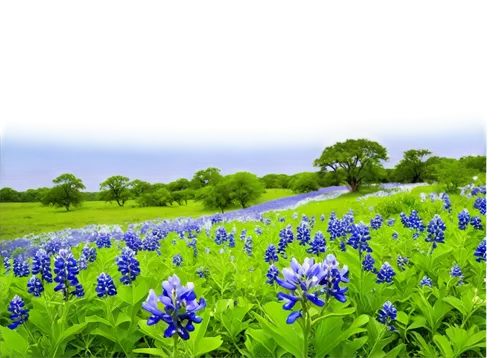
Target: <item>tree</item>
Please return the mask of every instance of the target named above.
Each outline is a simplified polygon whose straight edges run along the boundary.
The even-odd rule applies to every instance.
[[[134,198],[136,198],[140,196],[144,193],[152,191],[151,190],[151,184],[147,182],[140,180],[137,179],[131,182],[130,183],[130,190]]]
[[[322,168],[324,170],[328,168],[335,172],[342,167],[345,173],[345,180],[350,187],[352,192],[356,192],[363,181],[374,165],[380,165],[382,161],[388,161],[387,149],[376,142],[363,139],[354,140],[350,139],[344,142],[337,142],[335,145],[325,148],[320,157],[313,162],[313,166]]]
[[[226,178],[228,181],[228,185],[231,192],[231,196],[235,202],[238,202],[243,208],[247,207],[248,203],[258,198],[265,190],[264,186],[257,176],[251,173],[247,172],[239,172],[232,175],[228,175]]]
[[[208,169],[198,171],[195,173],[191,181],[191,187],[194,189],[199,189],[208,186],[212,185],[216,185],[223,177],[220,173],[220,169],[211,167],[207,168]]]
[[[320,188],[317,177],[316,173],[302,173],[297,176],[292,182],[292,190],[298,193],[305,193],[315,191]]]
[[[123,206],[126,201],[130,198],[130,190],[127,188],[130,186],[130,182],[129,178],[122,176],[113,176],[109,178],[100,184],[101,196],[107,202],[116,201],[119,206]]]
[[[457,193],[460,187],[464,186],[472,182],[472,178],[477,173],[474,169],[468,168],[462,163],[456,160],[454,161],[445,161],[441,167],[438,172],[438,182],[443,186],[444,190],[448,193]]]
[[[189,189],[190,185],[189,179],[181,178],[177,180],[168,184],[167,183],[168,188],[171,192],[180,191]]]
[[[224,209],[228,208],[232,204],[233,200],[231,196],[231,187],[228,179],[222,179],[215,185],[207,186],[199,190],[195,198],[196,201],[202,201],[204,208],[215,208],[220,209],[222,213],[224,213]]]
[[[42,204],[59,207],[64,207],[68,212],[71,205],[75,206],[75,207],[80,205],[83,199],[83,194],[79,191],[85,189],[81,179],[77,178],[72,174],[63,174],[52,181],[56,185],[48,191],[42,200]]]
[[[418,183],[423,182],[430,177],[431,164],[428,160],[432,152],[426,149],[411,149],[404,152],[403,159],[395,166],[395,174],[399,181],[403,182]]]
[[[16,202],[20,201],[20,193],[13,189],[11,188],[5,187],[1,189],[0,190],[0,202]]]
[[[469,168],[474,169],[479,172],[486,173],[486,162],[487,164],[486,156],[481,156],[477,155],[479,156],[467,156],[460,158],[460,162],[464,164],[466,168]]]
[[[268,174],[259,179],[264,184],[266,189],[269,188],[288,188],[290,184],[290,180],[291,180],[289,176],[285,174]]]

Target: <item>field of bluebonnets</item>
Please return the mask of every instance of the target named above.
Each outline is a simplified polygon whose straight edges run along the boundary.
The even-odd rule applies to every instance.
[[[264,206],[196,219],[154,220],[131,226],[125,231],[118,227],[96,226],[2,242],[0,248],[3,264],[0,270],[0,357],[70,357],[217,356],[276,357],[408,357],[484,357],[486,353],[486,188],[470,184],[457,195],[433,192],[435,186],[422,186],[409,191],[383,191],[353,200],[336,199],[295,207],[293,201],[312,197],[286,198]],[[334,197],[344,192],[330,188],[322,191]]]

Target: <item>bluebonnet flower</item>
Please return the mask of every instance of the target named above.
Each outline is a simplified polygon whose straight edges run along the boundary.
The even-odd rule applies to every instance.
[[[393,232],[392,235],[393,240],[397,240],[399,236],[398,232]]]
[[[278,218],[278,222],[285,222],[285,217],[281,216],[279,217]]]
[[[161,254],[160,249],[159,251],[160,247],[159,237],[154,235],[146,235],[146,236],[142,241],[142,249],[146,251],[156,251],[159,256]]]
[[[420,286],[426,286],[431,287],[433,286],[432,281],[429,277],[425,276],[424,276],[422,280],[420,282]]]
[[[116,257],[116,263],[118,266],[118,270],[122,275],[119,281],[126,285],[130,285],[136,278],[140,273],[139,261],[135,258],[135,254],[133,250],[126,246],[122,251],[121,255]]]
[[[310,247],[305,251],[308,253],[314,254],[319,256],[319,254],[326,251],[326,241],[324,236],[321,231],[319,231],[315,233],[315,234],[312,241],[310,243]]]
[[[393,304],[389,301],[388,301],[383,304],[383,305],[381,310],[379,310],[379,314],[378,321],[386,325],[389,330],[394,331],[395,329],[392,324],[392,322],[396,320],[397,315],[397,311]]]
[[[109,233],[100,232],[98,237],[96,241],[96,246],[101,249],[102,248],[110,248],[111,246],[111,234]]]
[[[403,257],[400,255],[398,255],[397,260],[397,264],[400,269],[400,270],[404,271],[405,269],[406,264],[409,262],[409,258],[405,257]]]
[[[196,273],[200,278],[203,278],[207,276],[209,272],[209,270],[207,267],[204,271],[203,268],[204,267],[198,267]]]
[[[473,196],[477,196],[481,191],[480,191],[479,187],[474,187],[471,191],[471,195]]]
[[[444,243],[444,233],[446,229],[446,225],[444,223],[441,219],[439,215],[436,214],[432,220],[430,221],[427,229],[428,235],[426,239],[424,240],[427,242],[432,242],[433,244],[433,249],[437,247],[437,243]]]
[[[480,186],[479,188],[481,193],[485,195],[486,195],[486,186]]]
[[[375,230],[379,229],[382,225],[383,223],[383,219],[381,215],[380,214],[376,214],[376,216],[372,219],[370,221],[371,228]]]
[[[11,267],[10,260],[8,257],[5,257],[3,262],[5,269],[5,273],[8,273],[9,272]]]
[[[57,253],[58,253],[61,248],[61,241],[57,238],[55,237],[51,239],[45,244],[44,248],[49,255],[53,255]]]
[[[30,272],[30,265],[28,259],[24,259],[22,255],[18,255],[14,260],[13,269],[14,275],[18,277],[25,277],[29,276]]]
[[[341,251],[345,252],[346,251],[346,247],[344,242],[341,240],[340,239],[339,245],[339,249],[340,247]]]
[[[303,315],[302,311],[307,300],[318,306],[322,307],[325,303],[316,295],[321,287],[320,283],[327,273],[320,264],[315,264],[314,258],[306,258],[301,266],[296,259],[292,258],[290,266],[282,270],[282,274],[284,278],[276,277],[276,282],[284,288],[291,291],[290,295],[282,292],[278,293],[278,300],[287,302],[282,307],[286,310],[291,310],[298,301],[302,302],[302,307],[300,311],[295,311],[290,314],[287,319],[287,324],[292,324]]]
[[[454,277],[460,278],[460,280],[458,284],[457,284],[458,286],[463,284],[463,277],[464,277],[460,268],[458,264],[454,265],[456,266],[453,266],[450,272],[450,274],[453,278]]]
[[[34,275],[41,273],[42,277],[42,280],[47,281],[45,282],[52,283],[52,276],[51,263],[50,258],[47,253],[44,249],[39,249],[36,253],[33,258],[32,273]]]
[[[266,218],[263,220],[264,224],[269,225],[271,224],[271,220],[268,218]]]
[[[224,226],[219,226],[216,230],[215,236],[215,240],[214,240],[217,245],[220,245],[225,242],[227,238],[227,234],[226,230]]]
[[[312,216],[310,222],[310,227],[313,228],[314,228],[315,224],[315,216]]]
[[[429,197],[431,202],[435,202],[438,198],[438,195],[437,194],[433,192],[434,193],[429,194]]]
[[[339,269],[339,264],[336,259],[334,255],[328,254],[324,261],[322,263],[322,269],[326,274],[320,282],[321,285],[324,285],[324,289],[320,290],[325,292],[327,297],[333,297],[342,303],[346,302],[345,294],[349,288],[345,287],[340,287],[341,282],[345,283],[349,282],[348,273],[349,275],[348,268],[345,264],[342,269]]]
[[[173,258],[173,264],[177,266],[181,266],[181,265],[183,261],[183,260],[180,254],[176,254]]]
[[[413,233],[412,236],[413,240],[415,240],[420,236],[420,232],[418,231],[417,231]]]
[[[486,198],[478,197],[477,198],[475,201],[473,206],[474,208],[479,210],[482,215],[485,215],[486,213]]]
[[[276,247],[272,244],[269,244],[265,252],[265,254],[264,258],[265,262],[272,263],[278,261],[278,256],[276,251]]]
[[[323,222],[325,221],[325,216],[326,215],[322,214],[320,216],[320,221]]]
[[[449,195],[447,193],[443,193],[442,195],[443,205],[444,210],[448,210],[446,211],[451,212],[451,203]]]
[[[223,220],[222,214],[218,213],[214,215],[213,214],[211,221],[212,225],[213,224],[221,223]]]
[[[305,222],[309,222],[309,218],[306,216],[308,215],[302,214],[302,218],[301,221]]]
[[[391,218],[387,220],[387,224],[390,228],[391,227],[395,224],[396,219],[392,218]]]
[[[409,219],[404,212],[401,212],[400,214],[400,218],[402,223],[405,228],[409,228],[410,227],[410,223]]]
[[[228,236],[228,247],[232,248],[235,247],[234,234],[232,231]]]
[[[297,228],[297,240],[299,241],[299,245],[304,246],[309,243],[310,239],[310,229],[308,223],[305,221],[301,221],[298,227]]]
[[[29,309],[25,308],[25,304],[21,297],[16,295],[9,303],[8,311],[11,312],[10,318],[13,322],[7,326],[9,329],[13,330],[28,320],[29,316]]]
[[[330,218],[327,231],[330,235],[330,241],[334,241],[337,237],[338,238],[346,236],[346,223],[342,221],[335,218]]]
[[[84,246],[84,247],[82,250],[82,255],[84,255],[89,263],[95,262],[97,254],[95,247],[89,247],[88,243],[87,242]]]
[[[423,220],[418,216],[418,212],[416,210],[412,210],[412,211],[408,219],[409,227],[409,228],[422,232],[425,230],[425,225],[423,224]]]
[[[376,270],[374,267],[375,261],[373,257],[372,257],[370,253],[367,253],[365,257],[362,262],[363,268],[366,271],[376,272]]]
[[[471,226],[473,226],[475,230],[484,230],[482,223],[481,218],[480,216],[474,216],[476,217],[472,217],[470,221]]]
[[[97,285],[96,289],[97,295],[98,297],[109,296],[113,296],[117,294],[117,291],[114,283],[112,278],[107,274],[105,273],[101,273],[97,278]]]
[[[271,264],[266,275],[267,279],[266,282],[268,284],[272,284],[276,281],[276,277],[278,277],[279,273],[279,271],[275,265],[273,264]]]
[[[78,295],[80,292],[80,284],[76,276],[79,272],[76,261],[70,251],[66,249],[60,249],[58,255],[55,260],[54,266],[54,270],[55,276],[54,281],[58,283],[58,284],[54,289],[56,292],[61,290],[63,294],[64,299],[66,300],[69,298],[69,294],[73,294]],[[75,291],[69,292],[69,290],[71,286],[75,287]]]
[[[243,241],[244,241],[247,233],[247,230],[245,229],[243,229],[240,235],[240,240]]]
[[[244,250],[250,258],[252,256],[252,252],[253,246],[252,236],[247,236],[249,237],[246,237],[244,246]]]
[[[127,230],[124,235],[123,238],[127,246],[135,252],[141,250],[142,246],[142,242],[139,236],[135,231],[131,230]]]
[[[393,278],[395,275],[395,273],[392,267],[388,262],[384,262],[384,263],[381,267],[377,275],[377,279],[376,281],[377,283],[381,283],[385,282],[387,283],[391,283],[393,282]]]
[[[33,275],[28,281],[27,285],[28,289],[28,293],[29,293],[36,297],[40,297],[41,294],[44,290],[43,284],[39,278]]]
[[[458,226],[460,230],[466,230],[470,220],[470,215],[467,209],[465,207],[458,215]]]
[[[78,269],[80,272],[87,269],[88,267],[88,262],[85,255],[80,255],[79,260],[78,258],[77,265]]]
[[[483,239],[478,246],[475,251],[474,256],[476,256],[476,261],[478,262],[485,261],[486,263],[486,239]]]
[[[194,291],[194,283],[188,282],[186,286],[182,286],[179,278],[175,274],[162,283],[163,294],[158,297],[153,289],[150,290],[147,298],[141,307],[153,315],[146,321],[149,326],[156,324],[161,320],[169,325],[164,332],[164,337],[171,337],[176,333],[184,340],[188,340],[190,337],[189,333],[195,329],[193,323],[197,324],[202,322],[202,318],[196,315],[196,312],[206,307],[206,301],[202,298],[196,303],[196,295]],[[158,306],[160,302],[164,305],[164,311],[160,310]]]
[[[279,237],[283,239],[287,244],[292,243],[294,239],[294,232],[292,227],[289,223],[284,229],[280,230]]]
[[[198,255],[197,244],[197,240],[198,239],[194,238],[187,244],[187,247],[191,247],[193,250],[193,256],[195,259]]]
[[[258,235],[262,235],[263,233],[262,227],[261,229],[258,225],[257,227],[254,228],[254,232]]]
[[[362,251],[372,252],[372,250],[368,245],[367,241],[371,239],[370,233],[369,232],[369,228],[363,223],[361,222],[357,225],[351,226],[351,236],[346,242],[355,249],[359,251],[360,255]]]

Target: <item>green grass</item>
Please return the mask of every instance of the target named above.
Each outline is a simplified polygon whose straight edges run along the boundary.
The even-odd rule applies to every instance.
[[[0,239],[12,239],[32,233],[52,232],[66,228],[81,228],[93,224],[111,224],[127,225],[157,218],[196,217],[215,213],[219,210],[205,210],[200,202],[188,201],[187,205],[180,206],[176,203],[171,207],[149,207],[141,208],[133,201],[126,202],[125,207],[120,207],[115,203],[107,203],[100,201],[88,201],[83,203],[81,207],[73,208],[69,211],[63,208],[44,207],[39,203],[0,203]],[[259,199],[251,204],[253,205],[280,198],[295,195],[291,190],[283,189],[268,189]],[[234,210],[240,208],[235,206],[226,211]]]

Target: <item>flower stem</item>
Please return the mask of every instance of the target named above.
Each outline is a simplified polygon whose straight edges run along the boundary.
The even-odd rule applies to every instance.
[[[178,335],[179,334],[175,333],[173,339],[173,358],[176,358],[177,356],[177,347],[178,339]]]

